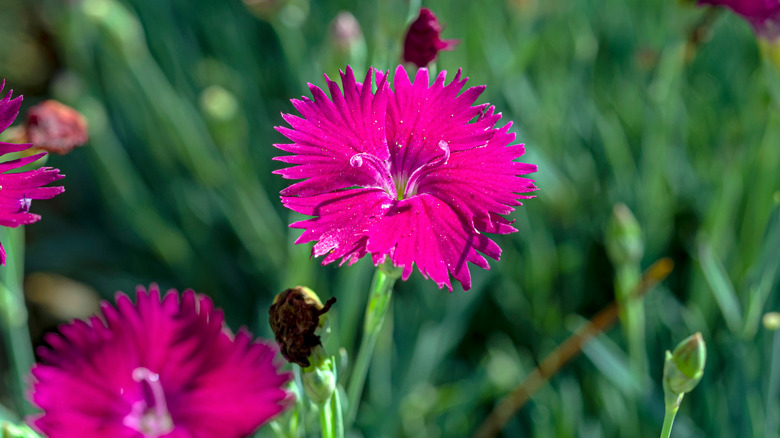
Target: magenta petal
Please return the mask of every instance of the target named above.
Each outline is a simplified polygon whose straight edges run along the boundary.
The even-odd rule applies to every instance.
[[[0,82],[0,101],[0,133],[6,129],[13,123],[19,112],[23,98],[20,95],[12,99],[13,90],[9,90],[8,93],[3,96],[3,91],[5,84],[5,79]]]
[[[343,89],[327,78],[329,99],[320,88],[310,86],[313,99],[304,98],[291,101],[302,116],[283,115],[290,127],[276,128],[294,143],[274,145],[290,155],[274,158],[290,166],[274,171],[287,179],[299,180],[281,191],[282,203],[293,211],[313,217],[294,223],[291,227],[305,229],[296,243],[314,242],[312,256],[324,256],[323,265],[337,260],[351,264],[370,252],[376,265],[389,259],[394,265],[403,267],[403,277],[407,279],[416,264],[423,275],[452,290],[450,274],[468,290],[470,286],[469,262],[488,270],[485,255],[497,259],[501,249],[482,233],[506,234],[517,231],[505,217],[536,189],[534,181],[523,176],[536,171],[536,166],[515,161],[524,154],[524,145],[512,145],[516,135],[509,133],[511,123],[499,128],[495,125],[501,118],[489,104],[473,105],[484,89],[480,86],[463,89],[466,82],[459,71],[450,83],[446,84],[446,72],[440,72],[431,85],[427,69],[420,69],[412,82],[403,66],[395,69],[394,90],[386,83],[387,73],[370,70],[363,85],[356,82],[350,68],[341,78]],[[370,93],[372,72],[379,84],[375,95]]]
[[[351,264],[363,257],[366,253],[367,230],[381,218],[395,201],[380,189],[352,189],[310,197],[282,197],[282,201],[285,206],[297,212],[316,217],[294,223],[291,227],[305,229],[304,233],[297,239],[296,243],[317,242],[311,250],[314,257],[326,255],[323,265],[341,258],[343,263]]]
[[[368,166],[355,166],[351,159],[357,154],[369,154],[381,159],[387,159],[388,153],[385,132],[386,103],[387,87],[384,81],[379,82],[376,95],[371,91],[373,69],[369,70],[365,80],[366,86],[357,87],[352,69],[340,75],[345,88],[343,94],[335,83],[327,79],[332,101],[317,87],[310,86],[314,99],[293,100],[294,107],[305,117],[301,118],[290,115],[282,115],[292,128],[277,127],[278,131],[294,142],[288,145],[284,144],[274,145],[284,151],[306,156],[308,160],[298,160],[294,157],[276,157],[277,160],[297,165],[274,172],[288,179],[307,179],[286,189],[281,194],[307,196],[321,192],[323,187],[338,189],[357,185],[382,187],[390,184],[389,168],[379,169]]]
[[[29,212],[32,199],[46,199],[51,198],[64,191],[64,187],[41,187],[63,177],[57,169],[46,167],[29,171],[10,173],[41,158],[46,153],[41,153],[4,162],[0,162],[0,226],[14,227],[39,221],[40,216]],[[18,115],[22,100],[22,96],[11,99],[12,90],[3,96],[4,79],[0,84],[0,133],[8,128]],[[30,148],[31,144],[16,144],[0,142],[0,155],[23,151]],[[5,253],[1,251],[0,262],[5,263]]]
[[[291,400],[283,387],[290,378],[288,373],[280,372],[276,350],[265,344],[252,341],[251,335],[244,331],[234,338],[227,334],[221,311],[214,309],[211,300],[190,290],[181,293],[171,290],[163,295],[155,284],[147,290],[139,286],[135,305],[125,294],[117,294],[115,307],[105,302],[101,304],[102,316],[61,326],[60,333],[45,336],[49,346],[37,350],[42,361],[32,369],[32,401],[45,412],[33,420],[35,427],[50,438],[144,437],[139,421],[153,421],[168,428],[160,437],[206,437],[243,438],[283,410]]]
[[[466,262],[470,262],[485,269],[489,269],[487,262],[477,251],[496,259],[500,256],[500,248],[491,240],[473,230],[471,224],[465,223],[459,214],[448,205],[432,195],[425,194],[400,201],[389,211],[383,219],[369,231],[370,236],[367,247],[370,253],[389,253],[394,265],[403,267],[403,277],[408,278],[415,263],[423,275],[435,281],[439,287],[447,286],[452,291],[448,271],[454,278],[462,283],[464,290],[470,289],[470,276]]]
[[[432,194],[458,210],[462,217],[471,217],[482,222],[489,221],[491,215],[512,213],[514,206],[521,205],[518,198],[529,198],[529,195],[518,195],[536,190],[532,180],[519,176],[537,171],[536,166],[514,161],[525,153],[523,145],[508,146],[514,139],[514,134],[506,134],[507,126],[498,132],[487,146],[453,153],[445,164],[431,170],[419,184],[418,191]],[[489,179],[483,176],[490,175]]]
[[[452,152],[474,148],[486,144],[496,132],[492,129],[501,115],[467,123],[482,112],[486,105],[471,106],[484,89],[484,86],[471,87],[458,96],[467,79],[461,79],[460,70],[450,84],[444,85],[446,72],[441,72],[429,88],[428,69],[420,69],[413,83],[410,82],[405,70],[399,66],[396,70],[394,83],[396,88],[388,102],[387,135],[390,148],[392,166],[397,174],[408,176],[417,168],[428,162],[440,153],[439,142],[444,141]]]
[[[4,155],[10,153],[17,152],[29,149],[33,145],[29,143],[21,144],[16,144],[12,143],[0,142],[0,155]]]

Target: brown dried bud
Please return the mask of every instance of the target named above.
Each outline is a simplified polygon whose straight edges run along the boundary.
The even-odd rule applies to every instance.
[[[294,288],[285,290],[276,296],[272,305],[269,310],[269,321],[282,354],[289,362],[296,363],[302,367],[310,366],[309,358],[315,348],[321,345],[320,337],[317,333],[324,323],[325,318],[322,317],[336,301],[335,297],[330,298],[324,305],[313,291],[305,287],[299,286]]]
[[[66,154],[75,148],[84,145],[88,140],[88,127],[86,118],[75,109],[53,100],[47,100],[30,108],[27,114],[26,130],[28,139],[36,148],[62,155]]]

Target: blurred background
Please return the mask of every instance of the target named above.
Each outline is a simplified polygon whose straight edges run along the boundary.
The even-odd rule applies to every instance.
[[[62,321],[93,312],[96,300],[155,281],[164,288],[193,289],[213,296],[234,329],[246,325],[258,336],[271,337],[266,310],[277,292],[297,284],[311,286],[322,298],[336,297],[326,349],[355,351],[373,265],[365,259],[351,267],[324,266],[309,258],[311,245],[292,245],[300,232],[286,226],[299,218],[281,206],[277,193],[288,183],[270,172],[280,167],[272,144],[287,142],[273,127],[284,123],[279,113],[295,112],[288,100],[308,94],[307,81],[321,86],[349,63],[361,77],[370,65],[392,70],[399,62],[404,32],[421,5],[433,9],[445,27],[442,37],[461,39],[455,51],[441,53],[435,68],[453,73],[460,67],[473,85],[488,85],[479,102],[492,102],[528,149],[522,161],[537,164],[538,194],[511,216],[520,232],[494,238],[504,251],[488,272],[473,268],[474,289],[443,291],[417,274],[396,285],[391,312],[376,349],[357,426],[361,435],[385,437],[464,436],[474,431],[498,401],[520,383],[549,352],[614,298],[619,283],[662,257],[672,257],[676,267],[669,278],[645,297],[639,344],[633,344],[619,324],[596,338],[517,413],[502,432],[507,437],[656,437],[660,432],[664,411],[661,385],[664,351],[694,332],[701,331],[709,349],[703,382],[685,398],[673,432],[675,437],[778,437],[780,340],[760,322],[765,313],[778,309],[776,276],[780,247],[780,116],[772,67],[763,64],[751,28],[737,16],[665,0],[485,0],[477,2],[250,0],[0,0],[0,77],[24,99],[22,112],[42,99],[55,98],[80,110],[90,122],[91,144],[64,156],[51,155],[47,162],[66,173],[64,195],[32,205],[44,220],[27,227],[26,288],[34,342]],[[631,235],[609,225],[616,204],[625,204],[640,226]],[[607,248],[627,241],[633,250],[626,260]]]

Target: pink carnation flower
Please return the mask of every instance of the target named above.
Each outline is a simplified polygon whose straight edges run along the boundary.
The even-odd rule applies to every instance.
[[[0,226],[13,227],[37,222],[42,217],[28,212],[33,199],[49,199],[63,192],[64,187],[41,187],[64,177],[57,168],[44,167],[33,170],[12,173],[12,171],[33,162],[47,154],[45,152],[0,163]],[[0,115],[0,133],[8,129],[18,115],[22,101],[22,96],[11,99],[13,89],[3,96],[2,90],[5,84],[4,79],[0,84]],[[0,155],[23,151],[30,148],[32,144],[13,144],[0,141]],[[6,258],[5,251],[0,243],[0,264],[4,265]]]
[[[441,72],[430,87],[427,69],[419,69],[413,84],[402,66],[396,68],[393,91],[387,82],[387,74],[370,69],[363,84],[356,82],[351,68],[341,75],[343,90],[326,76],[331,99],[317,86],[308,84],[314,98],[291,101],[303,117],[282,114],[292,128],[278,127],[279,131],[294,143],[274,146],[293,155],[274,158],[294,166],[274,172],[288,179],[304,179],[281,191],[283,205],[295,211],[313,217],[290,225],[305,230],[296,243],[317,241],[312,250],[313,256],[324,256],[323,265],[338,260],[351,264],[370,252],[376,265],[388,259],[396,266],[403,267],[403,279],[408,278],[415,264],[423,275],[452,290],[449,273],[469,290],[470,278],[467,261],[489,270],[489,264],[480,253],[498,260],[501,249],[483,233],[505,234],[516,231],[502,215],[511,213],[526,193],[536,189],[532,180],[520,176],[536,171],[537,166],[513,161],[524,154],[524,145],[510,145],[516,137],[509,130],[511,123],[499,128],[494,127],[501,117],[487,104],[472,106],[485,86],[472,87],[460,93],[466,81],[459,71],[452,82],[445,86],[446,72]],[[377,82],[376,92],[372,92],[374,74]]]
[[[282,387],[289,379],[289,374],[280,372],[275,362],[276,349],[264,343],[253,342],[250,334],[243,330],[233,337],[224,327],[222,311],[214,309],[212,300],[189,289],[180,295],[171,289],[162,298],[158,286],[152,285],[147,293],[143,287],[137,288],[137,305],[125,295],[118,293],[115,307],[106,302],[101,303],[102,315],[93,316],[86,322],[77,320],[60,328],[61,335],[50,334],[45,338],[51,347],[37,350],[43,362],[33,367],[32,401],[45,412],[34,420],[34,426],[50,438],[243,438],[283,410],[291,398]]]
[[[699,0],[697,4],[702,4],[724,6],[730,8],[737,14],[746,19],[753,27],[757,35],[767,39],[776,39],[780,34],[780,0]]]

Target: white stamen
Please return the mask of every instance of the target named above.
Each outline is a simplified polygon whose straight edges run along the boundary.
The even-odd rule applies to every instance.
[[[144,367],[140,367],[133,370],[132,375],[133,380],[147,386],[151,392],[151,400],[144,395],[142,399],[137,401],[132,404],[130,413],[125,416],[123,420],[124,425],[137,431],[144,434],[145,438],[157,438],[172,431],[174,427],[173,422],[167,407],[164,391],[158,374]],[[141,391],[145,394],[143,387]]]

